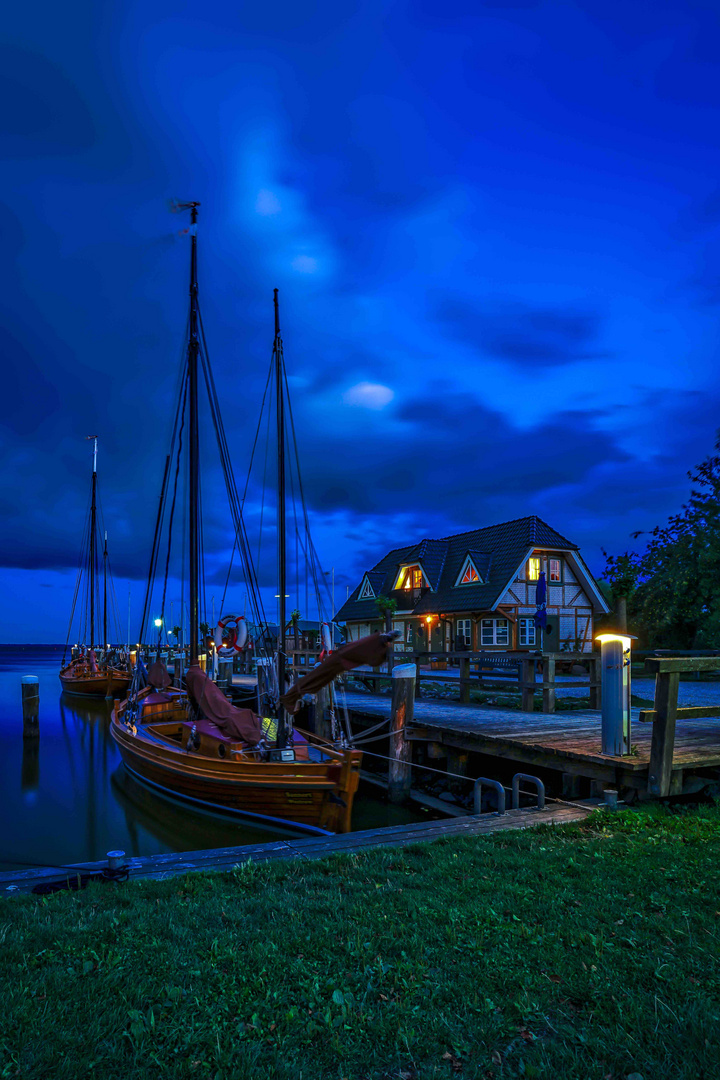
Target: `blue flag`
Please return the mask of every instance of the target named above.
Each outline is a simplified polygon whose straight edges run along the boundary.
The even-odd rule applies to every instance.
[[[536,611],[534,617],[535,627],[545,629],[547,625],[546,602],[546,595],[547,591],[546,584],[545,572],[540,572],[536,588]]]

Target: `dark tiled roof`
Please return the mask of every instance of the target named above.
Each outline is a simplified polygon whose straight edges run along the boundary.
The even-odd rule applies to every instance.
[[[391,550],[368,573],[376,595],[382,594],[388,596],[393,589],[400,565],[417,561],[421,563],[431,586],[413,607],[414,614],[493,610],[531,546],[575,551],[579,548],[536,516],[531,516],[435,540],[425,539],[414,545]],[[343,622],[349,619],[369,621],[380,617],[374,599],[358,600],[361,582],[337,613],[336,620]],[[468,552],[472,556],[478,571],[484,579],[482,583],[454,587]]]

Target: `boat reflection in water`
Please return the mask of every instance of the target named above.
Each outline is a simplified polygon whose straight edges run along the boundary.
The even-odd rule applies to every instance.
[[[144,854],[137,845],[139,828],[150,834],[169,850],[198,850],[266,843],[270,840],[286,837],[297,839],[296,831],[273,826],[266,829],[260,829],[246,823],[242,824],[206,810],[198,810],[181,801],[165,795],[160,797],[140,780],[133,776],[120,765],[111,775],[111,784],[114,797],[124,810],[128,834],[133,838],[133,854]]]

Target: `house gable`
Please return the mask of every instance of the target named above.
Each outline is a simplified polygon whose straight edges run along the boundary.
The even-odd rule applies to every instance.
[[[360,589],[358,596],[358,600],[374,599],[376,595],[370,580],[368,574],[365,574]]]

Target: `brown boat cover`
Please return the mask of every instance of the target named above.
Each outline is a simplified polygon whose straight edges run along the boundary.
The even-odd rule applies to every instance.
[[[150,666],[148,670],[147,677],[148,684],[159,690],[164,689],[172,685],[172,680],[168,672],[165,664],[161,661],[155,661]]]
[[[259,717],[249,709],[243,709],[233,706],[218,687],[198,665],[191,665],[186,674],[185,679],[188,692],[205,717],[215,723],[225,735],[254,746],[259,742],[262,736],[262,731]]]
[[[400,635],[396,632],[383,635],[377,632],[359,640],[342,645],[307,675],[300,679],[280,700],[291,715],[299,706],[299,699],[306,693],[311,694],[329,684],[337,675],[361,665],[379,666],[387,660],[388,643]]]

